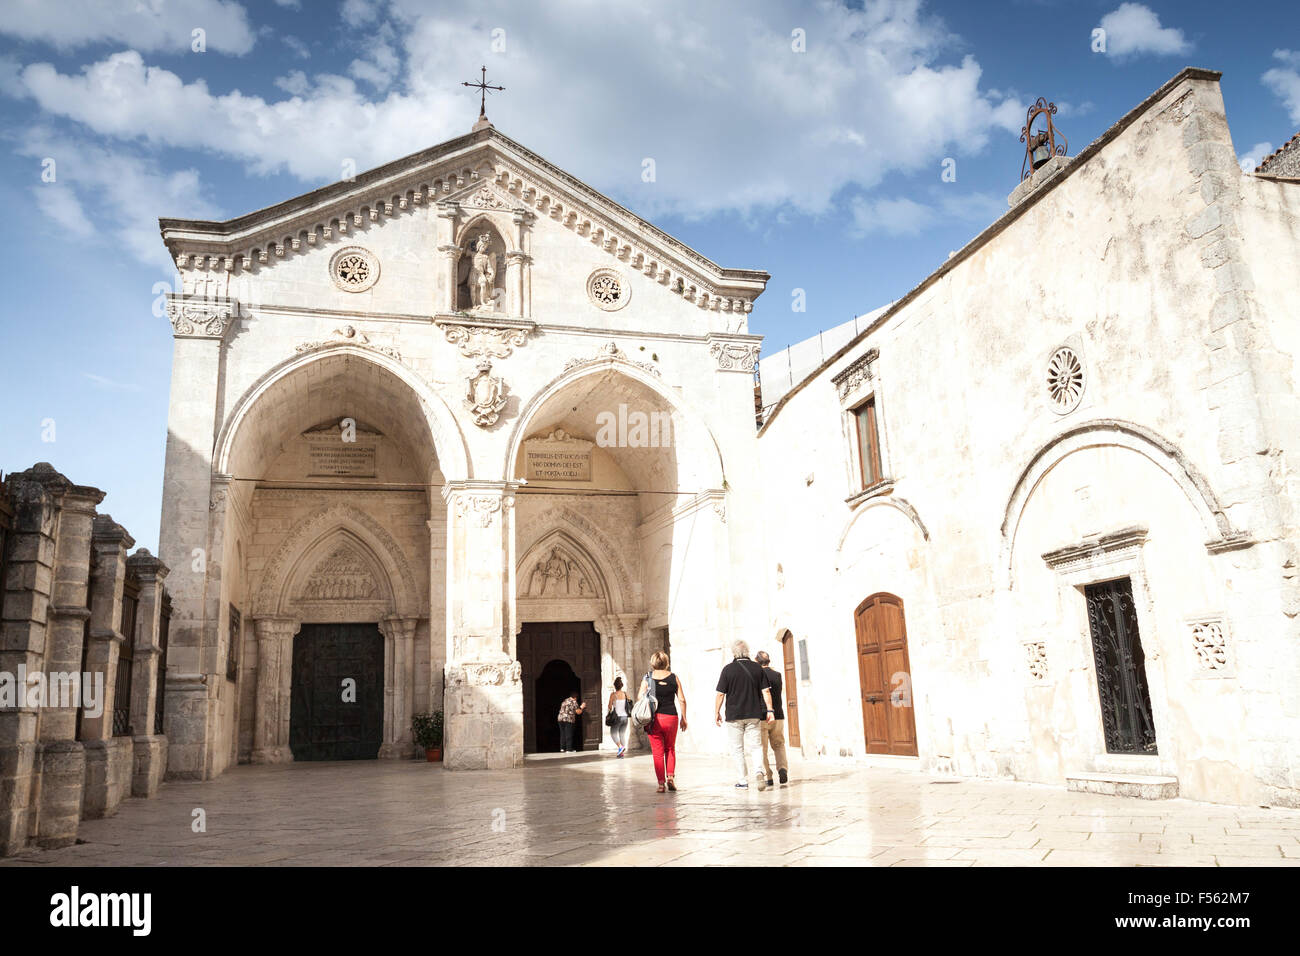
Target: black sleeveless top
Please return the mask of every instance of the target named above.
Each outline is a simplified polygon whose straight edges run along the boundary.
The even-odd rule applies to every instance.
[[[677,680],[675,674],[670,672],[666,678],[656,679],[651,675],[658,704],[656,712],[667,716],[677,716],[675,701],[677,694]]]

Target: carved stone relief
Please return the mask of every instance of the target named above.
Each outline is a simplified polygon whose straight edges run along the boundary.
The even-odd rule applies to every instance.
[[[307,600],[371,600],[377,596],[378,585],[367,563],[353,548],[343,545],[338,548],[321,563],[304,584],[300,598]]]
[[[548,553],[536,561],[528,572],[525,580],[521,580],[520,597],[558,598],[569,597],[598,597],[598,591],[589,580],[579,564],[567,550],[557,546],[550,548]]]
[[[484,359],[477,364],[477,373],[468,379],[468,390],[464,403],[465,408],[473,414],[475,424],[481,427],[489,427],[497,422],[507,403],[505,396],[507,386],[502,378],[491,375],[491,362]]]

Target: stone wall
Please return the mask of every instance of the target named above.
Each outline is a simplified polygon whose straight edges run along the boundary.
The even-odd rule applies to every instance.
[[[95,510],[105,493],[91,487],[75,485],[44,462],[9,475],[0,489],[0,517],[7,523],[0,560],[0,615],[3,631],[0,641],[0,855],[10,855],[30,846],[55,847],[74,843],[80,819],[112,815],[128,795],[152,796],[165,770],[166,742],[154,730],[163,580],[169,569],[143,548],[128,556],[133,540],[123,528]],[[124,649],[132,652],[130,701],[116,700],[118,660]],[[124,593],[137,604],[134,618],[123,612]]]
[[[759,435],[768,515],[767,575],[775,595],[768,632],[807,640],[811,679],[800,686],[804,753],[860,757],[866,749],[853,613],[866,597],[884,591],[903,599],[921,766],[970,774],[1001,774],[1058,784],[1072,771],[1126,772],[1176,775],[1183,796],[1225,802],[1297,803],[1294,523],[1284,461],[1294,446],[1294,332],[1284,330],[1294,277],[1255,266],[1277,255],[1262,239],[1295,248],[1290,195],[1281,184],[1244,180],[1235,163],[1215,74],[1185,70],[965,248],[783,401]],[[1105,752],[1082,588],[1107,577],[1133,580],[1159,755],[1119,756]],[[875,396],[885,481],[863,492],[850,409]],[[1053,397],[1048,369],[1064,347],[1080,365],[1082,393]],[[1142,528],[1123,549],[1110,534]]]

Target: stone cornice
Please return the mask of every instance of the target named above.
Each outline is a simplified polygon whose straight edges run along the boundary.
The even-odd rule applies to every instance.
[[[334,240],[365,223],[404,215],[423,205],[435,204],[480,182],[509,194],[515,209],[546,215],[603,249],[630,269],[636,269],[702,309],[747,314],[770,276],[759,270],[725,269],[490,127],[404,158],[265,209],[223,222],[163,218],[159,222],[164,241],[179,268],[204,268],[228,271],[262,265]]]
[[[1066,571],[1097,563],[1107,563],[1141,548],[1147,537],[1148,529],[1141,526],[1132,526],[1114,532],[1088,537],[1079,542],[1044,553],[1042,558],[1051,570]]]

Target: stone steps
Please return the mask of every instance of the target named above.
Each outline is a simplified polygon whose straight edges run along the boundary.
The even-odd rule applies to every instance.
[[[1170,776],[1146,775],[1115,773],[1074,772],[1066,775],[1067,789],[1071,791],[1150,799],[1170,799],[1179,796],[1178,778]]]

